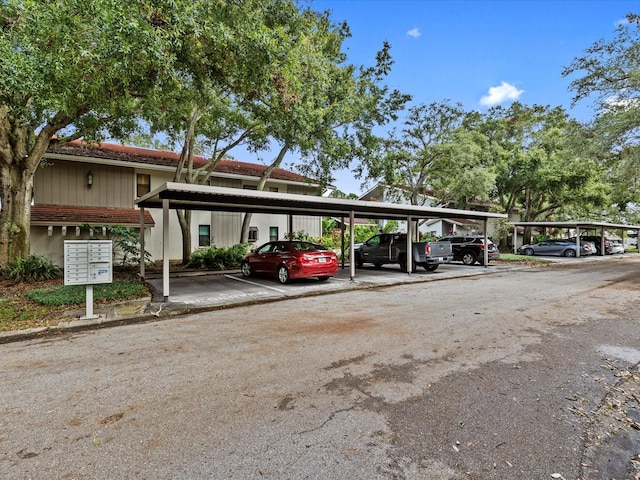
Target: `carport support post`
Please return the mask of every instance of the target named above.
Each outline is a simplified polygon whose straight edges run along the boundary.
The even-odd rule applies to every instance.
[[[413,229],[412,216],[407,216],[407,234],[406,239],[407,243],[406,252],[406,263],[407,267],[406,269],[408,274],[411,275],[412,268],[413,262],[412,256],[413,256],[412,242],[413,234]]]
[[[145,277],[145,249],[144,226],[144,207],[141,207],[140,210],[140,251],[139,260],[140,276],[143,280]]]
[[[580,239],[580,228],[577,224],[576,229],[576,247],[577,245],[576,253],[576,257],[580,257],[580,250],[581,252],[580,244],[581,246]]]
[[[169,248],[169,199],[162,199],[163,211],[163,301],[167,302],[169,298]]]
[[[516,254],[518,253],[517,238],[517,225],[514,225],[513,234],[513,253]]]
[[[344,214],[341,218],[341,253],[342,253],[341,258],[342,256],[341,263],[341,268],[344,269],[345,263],[345,221]]]
[[[483,220],[484,238],[484,247],[483,251],[484,257],[484,268],[488,268],[489,259],[488,258],[488,232],[487,230],[488,226],[488,222],[486,218]]]
[[[355,213],[352,209],[349,216],[349,230],[350,234],[349,243],[350,272],[350,280],[354,281],[356,265],[354,235],[355,237]]]

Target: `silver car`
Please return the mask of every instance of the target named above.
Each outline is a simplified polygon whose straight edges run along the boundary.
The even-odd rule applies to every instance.
[[[577,247],[575,241],[564,239],[550,239],[534,244],[527,244],[520,247],[519,252],[524,255],[552,255],[570,257],[577,257]],[[581,242],[580,247],[580,256],[586,256],[594,254],[596,250],[595,245],[591,242]]]

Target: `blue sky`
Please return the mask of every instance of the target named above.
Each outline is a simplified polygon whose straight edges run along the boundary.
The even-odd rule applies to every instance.
[[[352,36],[342,45],[350,64],[374,65],[376,53],[386,39],[391,45],[391,54],[395,62],[386,82],[391,87],[412,95],[415,104],[446,100],[461,103],[465,109],[485,111],[491,105],[507,105],[516,100],[528,105],[563,106],[575,119],[586,120],[592,117],[592,110],[587,101],[571,109],[572,92],[567,89],[571,79],[561,77],[562,69],[600,38],[612,39],[617,22],[622,21],[627,13],[640,13],[640,2],[620,0],[541,0],[537,1],[517,0],[487,1],[481,0],[317,0],[311,2],[312,9],[321,11],[330,10],[335,22],[345,21],[349,24]],[[361,193],[360,183],[350,172],[338,172],[334,184],[345,193]],[[290,159],[285,161],[286,168],[292,168]]]

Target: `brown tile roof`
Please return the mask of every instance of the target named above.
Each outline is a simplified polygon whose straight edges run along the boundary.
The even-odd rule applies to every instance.
[[[105,143],[90,145],[79,140],[75,140],[66,144],[51,147],[48,152],[52,153],[112,160],[135,163],[175,167],[179,158],[179,154],[175,152],[164,151]],[[223,159],[216,164],[215,172],[232,174],[255,177],[259,177],[268,166],[238,161]],[[301,183],[310,182],[307,178],[299,174],[280,168],[273,171],[270,178]],[[203,166],[208,159],[197,155],[193,160],[196,166]]]
[[[134,209],[74,206],[52,205],[32,205],[31,210],[31,224],[48,225],[63,225],[76,226],[84,224],[97,225],[108,225],[139,226],[140,218],[140,210]],[[154,226],[155,224],[150,212],[146,209],[145,214],[145,226]]]

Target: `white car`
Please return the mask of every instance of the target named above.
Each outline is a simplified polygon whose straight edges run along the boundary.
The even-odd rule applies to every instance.
[[[610,254],[622,254],[626,251],[625,250],[624,246],[620,240],[611,240]]]

